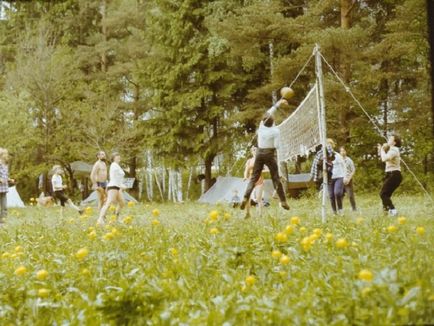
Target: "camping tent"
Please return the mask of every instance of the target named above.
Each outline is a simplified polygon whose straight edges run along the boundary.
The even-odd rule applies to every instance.
[[[18,192],[17,191],[15,186],[11,187],[9,187],[9,190],[7,194],[7,207],[25,207],[24,203],[21,198]]]
[[[218,177],[216,183],[205,193],[199,198],[199,202],[204,203],[214,204],[218,202],[230,202],[234,194],[234,190],[238,191],[238,195],[241,199],[247,187],[248,180],[244,182],[242,178],[232,177]],[[292,174],[288,175],[287,190],[290,196],[296,197],[299,190],[307,188],[315,184],[311,181],[311,176],[308,172],[304,174]],[[263,196],[265,200],[270,200],[274,191],[272,181],[266,178],[264,185],[264,194]]]
[[[221,177],[221,176],[217,178],[216,183],[205,193],[199,198],[199,202],[204,203],[214,204],[218,202],[231,202],[235,189],[238,193],[238,195],[241,199],[247,187],[248,181],[243,180],[242,178],[232,177]],[[271,180],[265,180],[264,187],[264,199],[268,200],[272,197],[273,191],[273,185]]]
[[[75,161],[70,164],[71,168],[74,173],[75,176],[89,176],[92,170],[92,168],[93,166],[85,162],[81,161]]]
[[[82,201],[80,205],[83,206],[93,205],[97,205],[97,201],[98,199],[96,191],[93,191],[86,199]],[[123,197],[126,202],[130,202],[131,201],[137,203],[137,200],[125,191],[122,191]]]

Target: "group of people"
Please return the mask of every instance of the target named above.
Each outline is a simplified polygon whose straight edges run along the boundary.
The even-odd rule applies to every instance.
[[[99,216],[96,224],[102,225],[106,223],[105,219],[108,209],[112,204],[116,204],[115,214],[118,219],[121,210],[125,205],[124,198],[122,192],[126,187],[124,184],[125,171],[120,167],[121,157],[118,152],[114,152],[111,157],[111,162],[109,172],[107,170],[106,155],[104,151],[99,151],[97,154],[97,160],[94,164],[90,176],[92,187],[96,191],[98,199],[98,206]],[[64,190],[67,186],[63,185],[61,174],[64,172],[58,164],[53,167],[53,175],[51,180],[53,191],[53,197],[61,202],[62,210],[66,203],[81,214],[82,214],[82,210],[78,207],[65,195]]]
[[[343,215],[343,198],[346,193],[348,195],[352,209],[352,211],[356,211],[356,205],[353,186],[353,177],[355,173],[355,166],[353,161],[348,155],[344,146],[339,147],[339,152],[335,152],[334,149],[336,146],[335,142],[331,139],[327,139],[326,152],[326,169],[328,184],[328,192],[333,212],[335,214]],[[324,151],[323,153],[322,147],[316,154],[313,161],[311,169],[311,175],[314,182],[321,185],[323,179],[322,172],[323,174]]]
[[[262,199],[264,180],[262,173],[265,165],[269,170],[274,188],[280,199],[280,207],[289,210],[282,184],[280,181],[276,151],[279,145],[280,132],[274,123],[273,115],[282,104],[287,104],[286,99],[281,99],[266,112],[258,128],[258,148],[252,147],[252,157],[246,162],[244,176],[244,180],[249,180],[240,208],[247,210],[246,218],[250,218],[250,202],[251,194],[255,190],[260,215],[262,211]],[[353,179],[356,169],[353,161],[347,154],[345,147],[341,145],[339,152],[335,151],[336,144],[332,139],[328,139],[326,147],[326,160],[325,164],[328,182],[327,187],[332,210],[337,215],[343,215],[343,200],[344,194],[348,195],[352,210],[357,211],[354,193]],[[382,145],[378,144],[378,154],[385,165],[385,178],[380,193],[384,212],[396,217],[397,211],[391,199],[392,195],[401,183],[402,179],[400,164],[400,155],[401,139],[397,134],[389,137],[388,142]],[[323,164],[324,154],[322,147],[316,154],[311,169],[311,174],[314,182],[322,183]]]
[[[112,204],[116,204],[116,208],[115,215],[118,217],[122,208],[125,206],[124,198],[122,192],[126,187],[124,184],[124,179],[125,173],[120,166],[121,156],[116,152],[112,154],[110,167],[108,172],[106,160],[106,155],[104,151],[97,152],[97,160],[93,166],[90,176],[92,188],[97,191],[99,216],[97,223],[101,225],[105,224],[107,211]],[[51,185],[52,187],[52,196],[42,196],[38,199],[38,203],[43,206],[49,206],[56,200],[60,202],[61,210],[63,216],[63,210],[66,204],[80,214],[84,211],[79,207],[66,195],[65,190],[67,187],[63,182],[62,174],[64,169],[59,165],[54,165],[52,169]],[[7,193],[11,184],[15,183],[15,179],[10,179],[8,166],[9,158],[9,152],[5,149],[0,147],[0,223],[4,223],[7,213]]]
[[[252,148],[252,158],[247,161],[244,174],[244,179],[249,181],[242,200],[239,206],[242,210],[247,209],[246,219],[250,217],[251,195],[254,190],[256,194],[256,200],[260,213],[262,212],[264,179],[262,175],[265,165],[269,170],[275,191],[280,199],[280,206],[286,210],[290,210],[279,175],[276,149],[279,145],[280,130],[275,126],[273,115],[282,104],[287,104],[286,99],[281,99],[266,112],[258,127],[258,147]],[[107,173],[106,154],[101,150],[97,155],[97,160],[93,167],[90,178],[98,195],[98,205],[99,213],[98,224],[104,224],[106,215],[110,205],[117,204],[115,215],[119,216],[120,211],[125,205],[122,192],[125,188],[124,181],[125,173],[119,164],[121,160],[119,153],[113,153],[109,173]],[[326,147],[326,166],[328,177],[328,191],[333,212],[340,215],[344,214],[342,200],[345,192],[348,196],[353,211],[356,211],[353,184],[353,178],[355,171],[355,166],[344,147],[340,147],[339,152],[333,151],[336,145],[333,140],[328,139]],[[402,181],[402,176],[400,170],[400,154],[401,140],[399,136],[394,135],[389,138],[388,143],[378,146],[378,154],[385,163],[386,176],[380,194],[384,210],[394,217],[397,213],[391,199],[392,195]],[[9,155],[6,149],[0,148],[0,224],[4,221],[7,211],[6,195],[8,191],[8,185],[15,180],[9,179],[8,165]],[[82,210],[67,197],[64,191],[66,187],[63,183],[62,177],[63,169],[58,165],[54,165],[53,170],[52,183],[53,197],[58,200],[63,208],[67,204],[81,214]],[[314,182],[320,182],[323,169],[323,149],[319,149],[313,162],[311,172]]]

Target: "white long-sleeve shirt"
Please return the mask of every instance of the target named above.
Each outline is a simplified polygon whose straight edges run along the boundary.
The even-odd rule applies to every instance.
[[[274,125],[271,127],[267,127],[265,126],[263,121],[261,121],[259,126],[258,133],[258,148],[265,149],[274,148],[278,148],[279,144],[280,136],[280,132],[278,128]],[[271,116],[272,116],[277,109],[277,107],[273,106],[266,112]]]
[[[110,164],[109,177],[110,180],[107,186],[108,187],[114,186],[116,187],[123,188],[125,187],[123,183],[124,181],[124,177],[125,173],[118,163],[114,162]]]
[[[63,183],[61,175],[57,174],[54,174],[52,177],[51,181],[52,185],[53,191],[58,191],[63,190]]]
[[[333,162],[332,177],[332,179],[343,178],[346,176],[346,166],[345,162],[343,158],[339,153],[335,153],[335,158]]]
[[[400,152],[397,146],[391,146],[387,153],[386,153],[382,147],[381,152],[381,160],[386,163],[385,170],[385,172],[399,171],[401,170],[400,165]]]

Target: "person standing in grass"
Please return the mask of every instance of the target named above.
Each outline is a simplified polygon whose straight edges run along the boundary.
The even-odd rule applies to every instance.
[[[110,166],[109,173],[109,182],[107,186],[107,199],[100,211],[100,214],[97,223],[99,225],[105,224],[105,217],[108,210],[111,204],[117,203],[117,206],[115,214],[118,219],[121,210],[125,205],[123,194],[123,190],[126,188],[124,184],[124,177],[125,173],[120,166],[121,158],[120,153],[114,152],[111,157],[112,162]]]
[[[107,165],[105,161],[106,159],[106,155],[104,151],[99,151],[97,154],[97,160],[94,165],[91,172],[90,177],[93,185],[92,188],[96,191],[98,198],[98,210],[100,211],[106,199],[107,195],[106,191],[107,185]]]
[[[4,223],[7,216],[7,195],[9,188],[9,183],[14,183],[15,181],[9,178],[9,167],[8,169],[9,155],[8,150],[0,147],[0,224]]]
[[[346,166],[343,157],[338,153],[334,151],[334,157],[332,169],[331,181],[328,185],[329,196],[334,214],[343,215],[343,207],[342,203],[344,188],[344,178],[346,175]],[[326,140],[330,146],[334,149],[335,147],[335,142],[331,139]]]
[[[353,212],[357,211],[356,210],[356,204],[354,195],[353,182],[353,178],[355,171],[355,167],[354,163],[351,158],[347,156],[347,154],[346,150],[344,146],[340,146],[340,153],[342,157],[344,160],[346,168],[346,174],[343,181],[344,183],[344,190],[347,195],[348,195],[352,209]]]
[[[398,188],[402,181],[402,177],[400,165],[400,148],[402,143],[401,139],[398,135],[394,134],[389,137],[388,142],[382,145],[378,144],[378,154],[381,158],[382,162],[385,162],[385,176],[383,184],[380,192],[380,196],[382,201],[383,209],[385,213],[389,213],[390,216],[397,216],[397,210],[392,202],[391,197],[395,190]]]
[[[53,197],[58,200],[60,201],[61,207],[61,214],[63,217],[63,212],[65,205],[65,203],[67,203],[69,207],[73,208],[75,210],[81,215],[83,211],[73,203],[71,199],[67,197],[64,191],[67,185],[63,185],[63,182],[61,174],[63,173],[63,168],[59,165],[54,165],[52,170],[54,174],[53,175],[51,179],[53,192]]]

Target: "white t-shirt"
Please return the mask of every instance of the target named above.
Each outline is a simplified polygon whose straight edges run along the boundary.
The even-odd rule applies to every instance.
[[[121,188],[125,187],[123,183],[124,181],[124,177],[125,173],[121,167],[116,162],[112,162],[110,166],[109,177],[110,175],[110,180],[107,186],[109,187],[113,186]]]
[[[335,153],[335,158],[333,162],[332,177],[332,179],[343,178],[346,176],[346,166],[345,162],[343,158],[339,153]]]
[[[278,128],[276,126],[268,127],[265,126],[263,121],[261,121],[260,124],[258,131],[258,148],[266,149],[267,148],[278,148],[279,146],[280,136],[280,132]],[[267,111],[268,114],[272,116],[276,110],[277,108],[274,106]]]
[[[51,179],[53,191],[58,191],[63,190],[63,184],[61,175],[57,174],[54,174]]]

